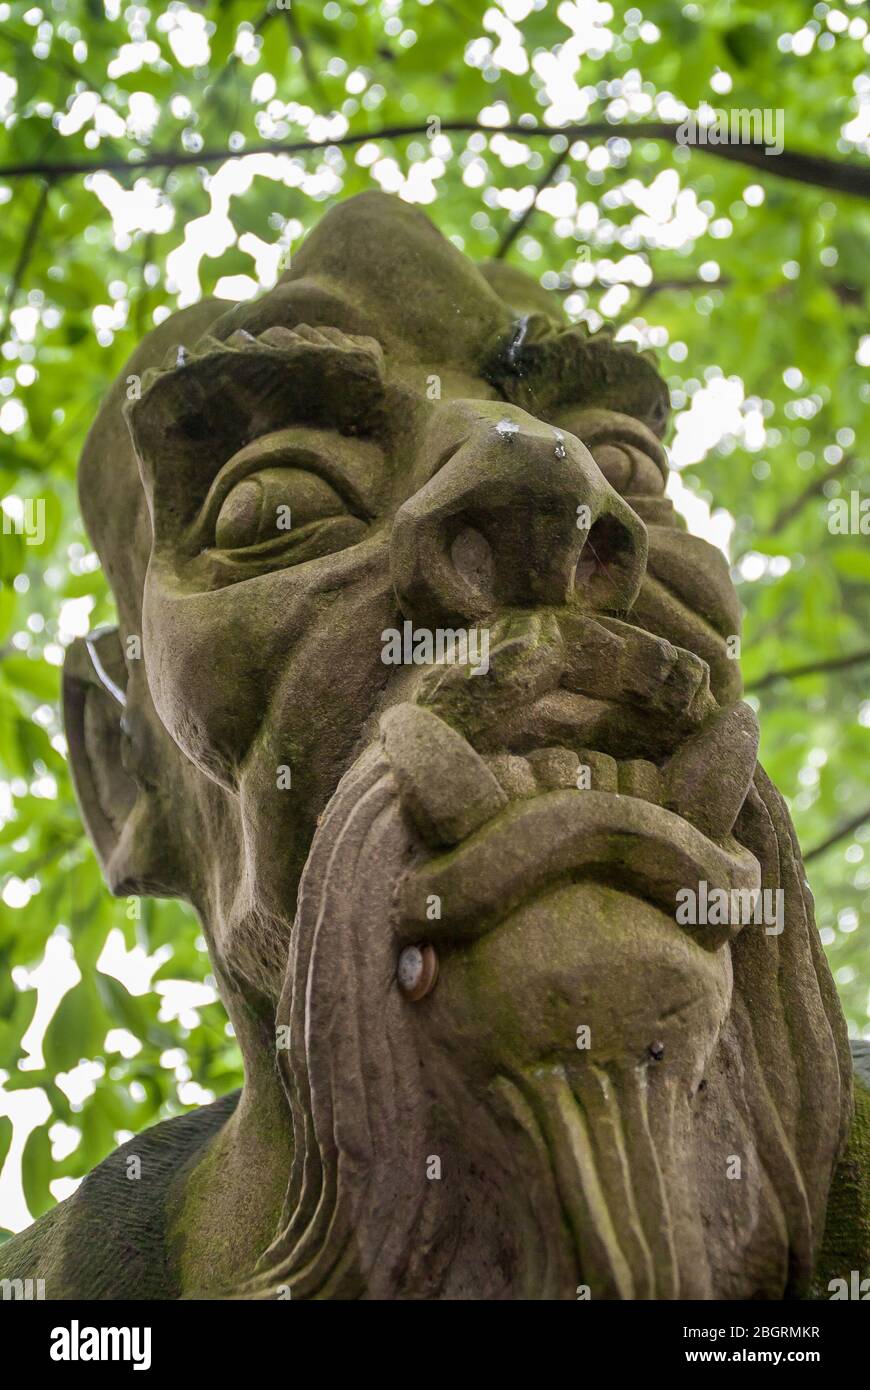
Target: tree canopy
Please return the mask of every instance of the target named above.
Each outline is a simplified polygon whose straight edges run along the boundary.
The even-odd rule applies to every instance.
[[[472,258],[506,257],[562,297],[568,317],[654,349],[673,396],[671,495],[691,526],[726,549],[745,612],[742,657],[747,693],[760,711],[763,764],[788,799],[805,854],[821,932],[853,1035],[870,1037],[870,876],[866,738],[870,554],[861,509],[870,399],[867,240],[870,229],[870,29],[863,4],[644,1],[642,6],[584,0],[431,0],[307,0],[122,6],[118,0],[0,2],[0,495],[4,517],[0,560],[0,1163],[7,1151],[0,1225],[24,1224],[18,1172],[29,1212],[38,1216],[128,1134],[240,1084],[237,1050],[213,988],[198,922],[181,904],[110,898],[84,835],[69,782],[58,700],[64,645],[113,616],[112,599],[77,512],[77,455],[101,398],[142,335],[172,311],[205,295],[240,300],[271,284],[328,205],[374,186],[418,204]],[[709,134],[734,112],[755,113],[753,129],[782,139],[722,145]]]

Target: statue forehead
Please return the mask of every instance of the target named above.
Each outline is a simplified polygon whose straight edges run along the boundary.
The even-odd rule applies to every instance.
[[[363,194],[331,209],[307,236],[278,285],[261,299],[234,306],[215,326],[215,337],[226,338],[239,326],[258,334],[273,323],[329,324],[346,332],[375,336],[388,356],[406,361],[433,362],[468,369],[483,360],[491,343],[509,330],[515,313],[490,285],[481,270],[435,228],[422,212],[395,198],[374,192]]]
[[[566,328],[558,299],[523,273],[499,263],[478,267],[433,226],[425,214],[393,197],[371,191],[331,208],[307,237],[279,283],[257,299],[230,306],[210,299],[175,313],[145,337],[111,389],[87,438],[78,475],[82,512],[121,608],[137,619],[150,547],[150,522],[125,409],[150,375],[171,371],[204,341],[228,344],[241,333],[256,338],[273,328],[322,327],[375,340],[384,352],[388,379],[424,394],[429,370],[444,375],[443,394],[486,399],[501,395],[535,414],[546,414],[548,395],[585,392],[590,403],[621,410],[627,382],[641,383],[642,404],[627,411],[661,431],[650,413],[653,401],[659,422],[664,420],[666,392],[655,370],[623,345],[597,343],[582,330]]]

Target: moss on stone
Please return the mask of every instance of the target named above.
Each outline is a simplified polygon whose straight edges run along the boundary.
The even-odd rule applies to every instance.
[[[858,1271],[862,1279],[870,1274],[870,1090],[856,1077],[854,1085],[855,1113],[847,1148],[835,1171],[829,1200],[824,1237],[814,1280],[813,1298],[830,1298],[829,1285],[833,1279],[844,1278],[848,1281],[851,1271]]]

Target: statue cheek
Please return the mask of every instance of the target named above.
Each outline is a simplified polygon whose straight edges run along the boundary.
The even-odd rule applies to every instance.
[[[281,668],[280,656],[273,651],[274,637],[261,629],[272,608],[237,586],[213,593],[184,594],[149,576],[143,608],[143,654],[149,686],[157,713],[176,744],[194,764],[210,778],[235,791],[238,782],[238,769],[259,729]]]

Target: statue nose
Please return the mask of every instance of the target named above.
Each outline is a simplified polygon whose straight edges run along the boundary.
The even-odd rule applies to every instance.
[[[574,604],[590,611],[624,613],[633,605],[645,571],[648,535],[641,520],[607,482],[588,450],[576,437],[545,424],[517,408],[493,402],[475,402],[461,413],[463,429],[457,432],[455,415],[448,423],[461,438],[430,477],[397,511],[391,543],[392,579],[402,611],[415,622],[436,626],[451,619],[482,620],[502,608]]]

